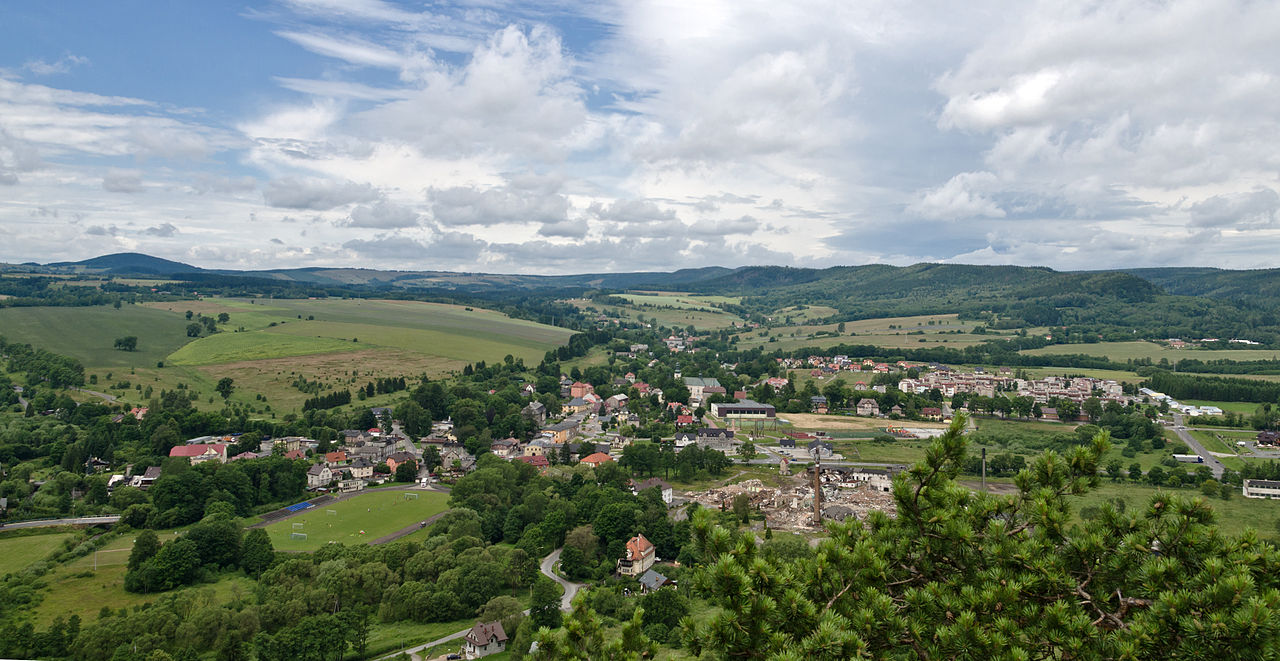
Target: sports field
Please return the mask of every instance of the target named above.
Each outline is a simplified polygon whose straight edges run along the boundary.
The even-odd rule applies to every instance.
[[[385,491],[372,491],[335,503],[318,506],[301,515],[272,524],[265,527],[275,548],[284,551],[313,551],[331,542],[347,544],[366,544],[378,538],[405,528],[446,510],[449,494],[440,492],[389,490]],[[306,534],[306,539],[295,539],[294,534]]]

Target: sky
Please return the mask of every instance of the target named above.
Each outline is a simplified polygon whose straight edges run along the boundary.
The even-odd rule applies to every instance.
[[[800,266],[933,262],[1040,265],[1065,270],[1163,266],[1275,267],[1280,238],[1280,2],[1218,0],[935,2],[819,0],[444,2],[373,0],[285,0],[200,2],[7,0],[0,9],[0,254],[0,262],[53,262],[133,250],[209,268],[253,269],[319,266],[547,274],[773,264]]]

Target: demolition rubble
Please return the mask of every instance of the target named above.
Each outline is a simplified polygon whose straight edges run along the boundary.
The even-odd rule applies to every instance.
[[[731,508],[734,498],[741,494],[746,494],[752,508],[763,513],[769,527],[778,530],[812,531],[819,528],[814,521],[814,491],[811,473],[798,475],[795,483],[777,488],[764,486],[758,478],[690,494],[690,498],[705,507],[727,510]],[[820,501],[823,521],[842,521],[851,516],[865,520],[871,511],[881,511],[895,516],[897,507],[891,493],[892,475],[897,471],[865,469],[832,470],[822,469],[820,477],[822,493]]]

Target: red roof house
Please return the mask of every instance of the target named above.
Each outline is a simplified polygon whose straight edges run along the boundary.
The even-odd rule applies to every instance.
[[[604,463],[614,461],[610,455],[600,452],[596,452],[581,459],[580,463],[585,463],[594,467],[597,467]]]

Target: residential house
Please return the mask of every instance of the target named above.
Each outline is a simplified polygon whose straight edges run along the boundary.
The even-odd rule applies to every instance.
[[[306,457],[305,451],[298,449],[289,450],[284,453],[284,458],[294,460],[301,459],[305,459]]]
[[[550,437],[554,443],[562,443],[566,442],[577,435],[579,430],[579,422],[574,420],[567,420],[560,423],[554,424],[543,429],[544,434],[550,431]]]
[[[612,462],[613,458],[607,454],[599,452],[596,452],[581,459],[580,463],[587,464],[593,467],[597,467],[607,462]]]
[[[486,623],[478,623],[469,630],[464,637],[463,653],[466,659],[471,660],[505,651],[508,638],[499,620]]]
[[[570,398],[581,398],[590,393],[594,393],[594,388],[590,383],[575,382],[570,386],[569,393]]]
[[[366,485],[366,480],[355,478],[350,470],[345,470],[341,472],[338,481],[338,490],[343,493],[349,493],[359,491],[364,489]]]
[[[192,465],[194,465],[208,461],[217,461],[225,464],[227,460],[227,445],[223,444],[191,444],[193,445],[176,446],[170,449],[169,457],[186,457]]]
[[[856,413],[860,416],[874,417],[880,415],[880,410],[878,402],[874,399],[870,398],[861,398],[856,407]]]
[[[676,424],[679,426],[685,426],[694,424],[695,420],[694,416],[685,414],[686,415],[676,415]]]
[[[348,460],[347,454],[342,451],[333,451],[325,454],[325,463],[332,467],[345,464]]]
[[[547,415],[546,407],[540,402],[536,401],[532,401],[522,409],[521,414],[525,417],[533,421],[536,426],[541,426],[545,423]]]
[[[385,461],[393,476],[398,466],[406,462],[416,461],[416,459],[413,455],[407,452],[402,451],[400,452],[396,452],[388,456]]]
[[[675,446],[678,450],[697,442],[697,432],[680,432],[675,435]]]
[[[475,457],[466,450],[464,445],[457,443],[452,443],[445,446],[441,453],[442,465],[446,469],[464,473],[469,472],[474,468],[475,461]]]
[[[614,411],[624,408],[627,406],[629,399],[628,395],[620,394],[615,394],[607,399],[604,404],[607,409]]]
[[[672,580],[649,568],[644,574],[640,576],[638,580],[641,585],[642,592],[646,594],[656,591],[667,585],[675,585]]]
[[[514,461],[520,461],[531,465],[537,468],[545,468],[549,466],[549,462],[546,456],[538,455],[536,456],[526,456],[516,457]]]
[[[522,456],[527,457],[539,457],[558,451],[559,444],[547,438],[538,438],[532,440],[524,446]]]
[[[920,410],[920,416],[925,419],[939,421],[943,419],[943,412],[941,408],[937,407],[925,407]]]
[[[327,465],[321,464],[317,464],[311,466],[307,471],[307,486],[311,489],[322,487],[328,485],[333,479],[333,474],[331,470]]]
[[[364,457],[357,457],[349,464],[348,468],[353,478],[367,480],[373,477],[374,464],[368,459]]]
[[[493,441],[490,450],[494,455],[505,459],[517,456],[522,452],[522,447],[520,441],[514,438],[507,438]]]
[[[819,395],[810,397],[810,404],[811,412],[819,414],[824,414],[828,413],[828,399],[824,396]]]
[[[637,535],[626,542],[624,557],[618,560],[617,571],[620,575],[630,576],[640,576],[650,569],[656,560],[656,547],[642,535]]]
[[[587,401],[580,397],[576,397],[564,404],[562,408],[562,413],[569,414],[576,414],[586,412],[592,407]]]
[[[636,494],[647,489],[652,488],[658,489],[664,503],[671,506],[673,499],[673,489],[671,485],[658,478],[651,478],[638,483],[632,480],[630,484],[632,491]]]
[[[140,475],[133,475],[128,485],[145,491],[156,481],[161,474],[161,467],[148,467],[144,473]]]

